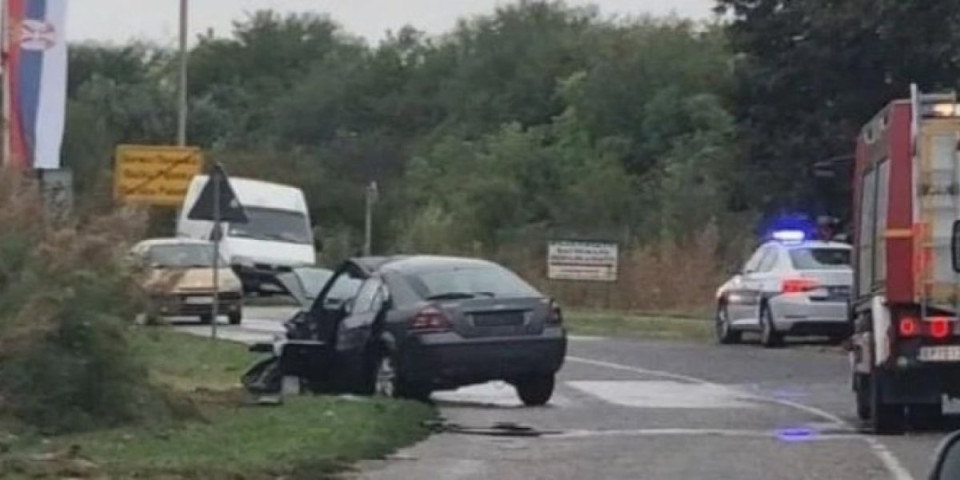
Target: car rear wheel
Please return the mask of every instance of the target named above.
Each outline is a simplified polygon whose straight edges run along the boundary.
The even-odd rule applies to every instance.
[[[515,388],[520,399],[527,406],[542,406],[549,402],[555,386],[555,379],[554,375],[546,375],[533,377],[520,380],[515,383]]]
[[[382,353],[377,360],[372,381],[374,395],[391,398],[402,398],[420,401],[424,402],[428,401],[431,393],[430,389],[425,386],[409,382],[404,380],[396,367],[396,363],[392,355],[388,353]]]
[[[772,348],[782,345],[783,341],[783,337],[775,328],[771,311],[768,305],[761,306],[760,315],[761,330],[760,341],[765,348]]]
[[[382,355],[379,359],[375,373],[374,380],[374,393],[375,395],[393,398],[397,396],[399,382],[393,361],[391,355]]]
[[[726,305],[718,305],[715,318],[715,331],[717,342],[721,344],[732,344],[739,343],[742,337],[742,333],[733,329],[730,323],[728,311]]]
[[[211,324],[213,320],[213,318],[211,314],[202,314],[204,315],[200,315],[200,322],[204,324]]]
[[[232,325],[240,325],[242,322],[242,310],[238,310],[228,314],[229,323]]]

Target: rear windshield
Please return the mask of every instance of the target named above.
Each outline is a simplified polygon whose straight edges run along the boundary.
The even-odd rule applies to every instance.
[[[148,249],[147,258],[151,266],[163,268],[201,268],[213,266],[214,253],[213,244],[173,244],[169,245],[157,245]],[[223,260],[223,264],[228,263]]]
[[[504,268],[492,266],[493,267],[470,267],[419,273],[405,276],[415,291],[423,298],[427,299],[447,296],[451,295],[456,296],[461,295],[465,298],[472,296],[480,298],[484,297],[505,298],[525,298],[542,296],[538,291],[515,274]]]
[[[795,269],[803,270],[845,269],[850,267],[850,250],[842,248],[804,248],[800,249],[794,249],[789,251],[790,258]]]

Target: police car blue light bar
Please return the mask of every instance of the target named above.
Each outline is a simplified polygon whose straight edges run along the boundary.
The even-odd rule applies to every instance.
[[[805,240],[806,236],[805,232],[801,230],[779,230],[773,232],[771,236],[775,240],[783,242],[801,242]]]

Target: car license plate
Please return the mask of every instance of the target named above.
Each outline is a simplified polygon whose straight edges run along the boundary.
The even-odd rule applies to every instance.
[[[209,296],[199,296],[195,297],[188,297],[185,299],[185,303],[190,304],[199,304],[204,305],[213,303],[213,297]]]
[[[919,353],[918,358],[920,361],[933,362],[949,362],[960,361],[960,346],[929,346],[927,347],[921,347]]]
[[[841,287],[828,287],[828,294],[831,299],[837,300],[841,300],[845,301],[849,299],[850,293],[850,288],[845,286]]]

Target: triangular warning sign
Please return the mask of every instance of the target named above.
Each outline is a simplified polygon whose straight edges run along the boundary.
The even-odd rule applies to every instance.
[[[188,219],[197,220],[218,221],[231,223],[244,224],[248,222],[248,218],[229,182],[228,177],[222,166],[218,162],[210,174],[209,179],[188,215]],[[219,190],[219,197],[217,202],[214,201],[217,196]],[[215,208],[218,203],[219,209]]]

